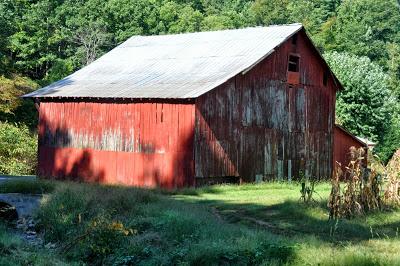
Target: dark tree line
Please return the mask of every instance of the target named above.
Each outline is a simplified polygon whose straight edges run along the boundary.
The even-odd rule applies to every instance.
[[[355,134],[369,138],[380,143],[377,150],[384,160],[388,159],[396,148],[400,146],[400,123],[398,115],[399,108],[397,103],[400,97],[400,8],[397,0],[378,1],[374,0],[169,0],[1,0],[0,5],[0,75],[10,79],[17,75],[26,76],[43,86],[64,77],[92,61],[133,35],[147,35],[201,31],[298,22],[303,23],[314,42],[327,59],[347,88],[338,95],[338,107],[337,120]],[[372,84],[360,82],[368,78]],[[349,69],[353,70],[349,76]]]

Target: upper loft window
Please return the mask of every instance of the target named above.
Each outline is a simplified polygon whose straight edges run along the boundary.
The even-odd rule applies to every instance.
[[[300,61],[300,57],[296,55],[292,54],[290,54],[288,59],[287,80],[288,84],[290,84],[295,85],[300,84]]]
[[[294,34],[292,37],[292,44],[295,45],[297,44],[297,34]]]
[[[288,67],[288,71],[291,72],[299,72],[299,56],[293,55],[289,55]]]
[[[323,85],[326,86],[327,86],[328,80],[329,74],[328,76],[328,72],[326,69],[323,74]]]

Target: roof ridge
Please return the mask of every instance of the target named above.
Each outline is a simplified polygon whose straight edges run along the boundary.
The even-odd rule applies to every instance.
[[[237,28],[232,28],[216,30],[208,30],[202,31],[188,32],[174,33],[160,34],[140,35],[142,34],[136,35],[134,35],[130,37],[125,41],[127,41],[133,38],[140,37],[144,37],[173,36],[188,35],[193,34],[210,33],[223,32],[232,31],[236,31],[250,29],[265,29],[275,27],[296,26],[303,26],[302,23],[291,23],[289,24],[276,24],[265,26],[260,25],[254,26],[245,27]]]
[[[22,97],[62,97],[93,98],[195,98],[204,94],[227,81],[235,75],[248,71],[294,34],[303,29],[301,24],[275,25],[265,27],[254,27],[217,31],[197,32],[197,38],[166,38],[171,35],[134,36],[122,43],[90,64],[77,71],[65,78]],[[236,31],[237,33],[231,35],[228,31]],[[153,37],[164,37],[167,39],[157,38]],[[130,49],[118,49],[128,47]]]

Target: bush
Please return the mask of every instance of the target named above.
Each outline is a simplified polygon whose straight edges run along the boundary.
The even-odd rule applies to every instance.
[[[374,148],[373,152],[377,154],[382,161],[386,164],[391,158],[395,151],[400,148],[400,113],[399,115],[400,109],[400,104],[396,104],[398,105],[394,112],[391,123],[386,131],[386,133],[383,140],[379,142],[375,148]]]
[[[26,125],[31,129],[34,129],[37,125],[37,112],[32,100],[24,100],[19,97],[34,90],[38,88],[38,84],[28,78],[19,76],[14,76],[11,78],[7,78],[3,76],[0,76],[0,121],[6,121],[14,123],[22,123]]]
[[[39,222],[37,226],[38,230],[43,232],[46,241],[61,243],[61,253],[71,260],[82,261],[91,265],[103,265],[109,257],[120,250],[129,239],[137,233],[137,229],[129,225],[125,216],[135,217],[139,204],[147,204],[157,201],[157,196],[150,191],[131,188],[114,187],[108,186],[68,183],[61,183],[50,196],[43,202],[42,207],[37,214]]]
[[[381,140],[383,136],[385,128],[389,125],[391,117],[391,108],[393,108],[393,102],[390,95],[389,82],[389,78],[382,68],[374,63],[368,57],[360,57],[347,53],[330,52],[323,55],[342,84],[344,89],[337,93],[336,108],[336,114],[344,127],[357,136],[365,137],[373,141]]]
[[[34,174],[37,163],[37,136],[31,134],[27,126],[23,125],[15,125],[4,122],[0,122],[0,174],[21,175]]]

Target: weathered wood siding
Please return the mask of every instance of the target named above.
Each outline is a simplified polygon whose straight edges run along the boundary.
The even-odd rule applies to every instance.
[[[239,74],[224,84],[196,99],[195,156],[195,174],[196,178],[230,176],[239,176],[248,181],[274,179],[291,179],[299,177],[299,172],[320,178],[327,178],[331,175],[333,156],[333,131],[335,108],[335,95],[336,89],[330,76],[327,85],[323,86],[323,74],[327,69],[303,31],[298,34],[296,45],[289,40],[268,57],[247,73]],[[287,82],[287,73],[288,57],[291,52],[300,55],[300,84],[290,86]]]
[[[39,159],[38,174],[41,176],[107,183],[116,183],[128,185],[143,186],[181,187],[194,184],[193,176],[194,168],[193,148],[194,104],[153,102],[121,103],[81,102],[42,102],[40,106],[39,123]]]

